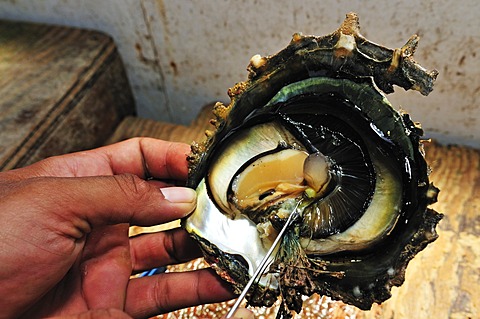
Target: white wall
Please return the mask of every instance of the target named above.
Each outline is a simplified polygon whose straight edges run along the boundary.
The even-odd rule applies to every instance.
[[[140,116],[178,123],[189,124],[203,104],[217,100],[229,101],[225,91],[235,83],[246,79],[246,67],[251,56],[258,53],[264,55],[274,54],[288,44],[293,33],[323,35],[334,31],[343,20],[347,12],[352,11],[359,13],[363,36],[390,47],[401,47],[414,32],[422,37],[415,59],[428,69],[436,68],[440,73],[433,92],[426,98],[415,92],[404,92],[402,88],[389,98],[394,104],[410,112],[414,120],[422,123],[427,135],[445,143],[456,143],[480,147],[480,52],[479,19],[480,1],[474,0],[375,1],[319,0],[292,1],[288,0],[250,1],[110,0],[0,0],[0,18],[24,20],[70,25],[101,30],[113,36],[124,60],[134,93]]]

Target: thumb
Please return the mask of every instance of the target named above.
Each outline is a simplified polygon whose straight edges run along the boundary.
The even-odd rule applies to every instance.
[[[117,309],[96,309],[98,310],[94,310],[75,315],[57,317],[49,318],[52,319],[132,319],[132,317],[131,317],[125,313]]]
[[[126,223],[145,226],[163,223],[184,217],[194,209],[196,204],[196,194],[194,190],[182,187],[159,188],[152,183],[145,181],[134,175],[122,175],[91,177],[65,178],[38,178],[32,190],[40,202],[42,207],[46,207],[50,211],[54,210],[63,217],[67,217],[83,232],[88,232],[90,227],[122,223]]]

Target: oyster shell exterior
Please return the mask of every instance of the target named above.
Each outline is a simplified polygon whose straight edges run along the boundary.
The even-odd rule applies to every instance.
[[[426,95],[432,90],[437,71],[426,71],[412,59],[419,38],[413,36],[402,48],[392,50],[370,42],[360,35],[357,15],[350,13],[340,28],[332,34],[320,37],[295,34],[290,44],[278,54],[267,57],[254,56],[250,61],[248,81],[239,83],[229,90],[231,101],[228,107],[218,102],[215,108],[215,131],[207,132],[206,142],[192,145],[188,186],[197,189],[198,203],[196,211],[183,222],[183,226],[199,243],[208,261],[239,293],[257,267],[290,213],[297,209],[301,216],[287,232],[271,261],[269,270],[249,293],[248,303],[255,306],[271,306],[281,295],[283,306],[279,316],[289,316],[289,310],[301,311],[302,297],[317,293],[335,298],[364,309],[390,298],[390,287],[401,285],[408,262],[429,243],[436,239],[435,227],[442,215],[427,207],[435,201],[438,191],[428,180],[428,167],[424,159],[421,141],[422,130],[408,115],[394,109],[383,93],[393,93],[393,85],[416,90]]]

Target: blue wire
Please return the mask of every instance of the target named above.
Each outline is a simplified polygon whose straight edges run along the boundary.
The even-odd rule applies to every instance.
[[[162,273],[166,271],[166,267],[157,267],[159,268],[154,268],[150,270],[146,271],[143,272],[138,275],[138,277],[142,277],[151,276],[157,274]]]

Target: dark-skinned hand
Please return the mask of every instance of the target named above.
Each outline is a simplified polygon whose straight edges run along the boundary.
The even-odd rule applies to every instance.
[[[132,274],[153,268],[186,261],[201,256],[200,251],[182,228],[132,237],[128,236],[129,225],[149,226],[168,222],[188,215],[196,205],[195,191],[182,187],[171,187],[172,181],[185,181],[187,174],[186,156],[189,152],[189,145],[146,138],[137,138],[93,150],[49,158],[27,167],[0,173],[0,318],[40,318],[51,317],[74,318],[145,318],[189,306],[226,300],[235,297],[219,278],[209,269],[180,273],[168,273],[142,278],[131,278]]]

